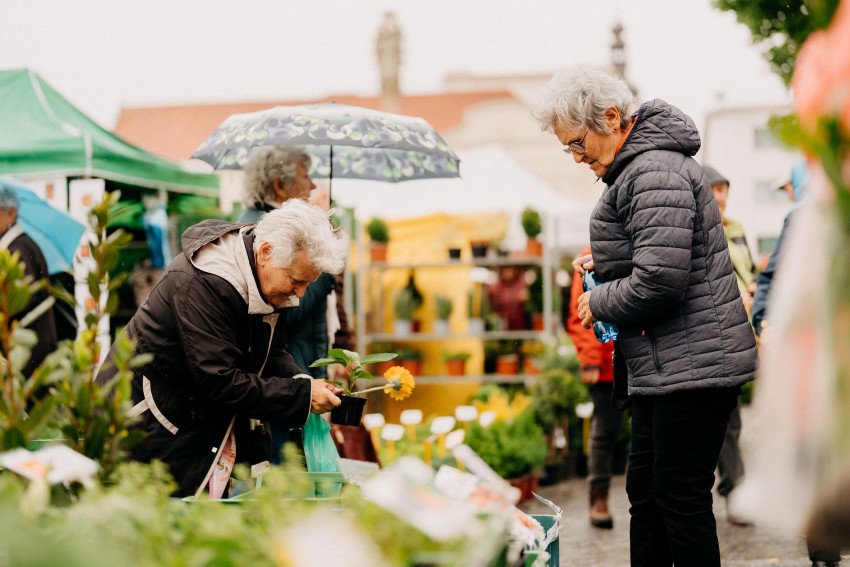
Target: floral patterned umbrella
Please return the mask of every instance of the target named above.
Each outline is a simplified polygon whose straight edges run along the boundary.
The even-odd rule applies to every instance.
[[[424,119],[334,103],[300,106],[280,106],[258,112],[232,115],[210,135],[193,156],[210,164],[217,169],[242,169],[253,147],[279,144],[304,146],[313,158],[312,176],[323,178],[348,178],[397,182],[416,179],[459,177],[459,159],[438,133]]]

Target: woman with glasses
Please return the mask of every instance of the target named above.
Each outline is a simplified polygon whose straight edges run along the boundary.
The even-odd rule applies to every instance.
[[[579,297],[577,311],[585,328],[597,320],[616,323],[620,331],[615,350],[615,382],[625,378],[632,415],[632,445],[627,474],[627,490],[631,505],[631,562],[633,566],[720,566],[720,560],[711,493],[717,461],[730,413],[736,405],[741,386],[754,377],[756,362],[755,341],[737,285],[717,204],[700,166],[692,157],[701,145],[695,123],[679,109],[657,98],[638,107],[628,86],[623,81],[583,66],[556,73],[534,113],[542,129],[554,134],[577,164],[586,164],[605,184],[590,221],[591,253],[573,263],[578,274],[593,269],[603,285]]]

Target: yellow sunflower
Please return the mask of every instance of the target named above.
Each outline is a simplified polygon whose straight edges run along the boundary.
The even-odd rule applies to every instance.
[[[384,388],[384,392],[390,395],[390,397],[396,400],[402,400],[411,395],[415,385],[415,380],[411,373],[406,369],[400,366],[393,366],[384,373],[384,377],[388,380],[389,384]]]

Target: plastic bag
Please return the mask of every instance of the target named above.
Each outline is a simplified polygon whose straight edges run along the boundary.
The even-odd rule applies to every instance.
[[[319,472],[341,472],[338,453],[330,433],[330,424],[318,415],[311,412],[304,427],[303,447],[308,471],[312,473]],[[326,491],[318,484],[316,488],[318,497],[337,495],[342,485],[336,484],[332,486],[328,486]]]

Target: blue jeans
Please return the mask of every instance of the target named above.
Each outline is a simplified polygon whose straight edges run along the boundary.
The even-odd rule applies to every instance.
[[[693,390],[658,396],[632,396],[632,445],[627,474],[627,491],[631,505],[630,547],[632,567],[686,567],[720,567],[720,556],[712,505],[712,492],[714,473],[730,414],[737,403],[740,387]]]

